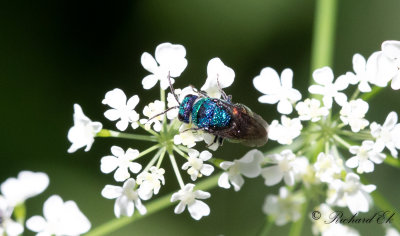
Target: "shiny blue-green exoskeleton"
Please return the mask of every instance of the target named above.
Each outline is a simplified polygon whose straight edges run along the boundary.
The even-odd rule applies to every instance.
[[[179,105],[180,106],[171,107],[162,113],[163,114],[172,109],[179,109],[178,114],[178,120],[188,124],[190,123],[196,126],[182,132],[193,130],[200,130],[211,134],[215,136],[214,143],[218,142],[219,145],[222,145],[223,140],[227,139],[232,142],[238,142],[250,146],[262,146],[268,141],[268,123],[261,117],[257,114],[253,112],[245,105],[238,103],[232,103],[231,96],[227,96],[223,90],[219,87],[222,99],[209,97],[207,93],[203,91],[194,91],[195,94],[186,95],[180,103],[172,85],[170,80],[170,85],[171,91]]]
[[[210,129],[226,128],[230,126],[231,116],[229,110],[228,110],[222,106],[220,106],[216,100],[208,97],[199,98],[195,95],[187,95],[183,100],[179,107],[178,119],[185,123],[189,123],[191,122],[199,128]]]

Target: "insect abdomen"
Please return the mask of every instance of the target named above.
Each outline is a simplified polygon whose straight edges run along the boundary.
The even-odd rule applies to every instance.
[[[221,128],[228,127],[231,119],[231,115],[224,108],[219,106],[213,99],[207,98],[202,98],[193,105],[192,114],[192,121],[197,127],[202,128]]]

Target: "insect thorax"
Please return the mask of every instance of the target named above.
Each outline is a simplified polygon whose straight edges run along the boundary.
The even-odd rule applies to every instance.
[[[197,127],[202,128],[210,128],[208,127],[217,128],[221,128],[228,127],[231,119],[230,113],[222,106],[217,103],[215,99],[205,98],[201,98],[193,104],[192,113],[192,121]]]

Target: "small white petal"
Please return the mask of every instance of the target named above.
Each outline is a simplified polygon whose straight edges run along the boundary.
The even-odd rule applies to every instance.
[[[280,100],[280,103],[279,101],[277,109],[279,113],[284,114],[290,114],[292,112],[293,108],[291,104],[288,100]]]
[[[211,175],[214,170],[214,167],[211,165],[207,164],[203,164],[203,166],[201,170],[201,173],[206,176],[207,176]]]
[[[43,231],[45,229],[46,225],[47,224],[45,219],[41,216],[34,216],[30,218],[29,218],[26,223],[27,228],[31,230],[31,231],[38,232]]]
[[[218,186],[226,189],[229,189],[231,186],[229,182],[229,178],[228,173],[224,172],[225,173],[222,173],[218,180]]]
[[[353,70],[357,73],[363,73],[361,72],[365,71],[366,64],[366,60],[365,59],[362,55],[358,54],[355,54],[353,57]]]
[[[281,85],[278,73],[272,68],[269,67],[262,69],[260,75],[254,78],[253,80],[253,84],[256,89],[265,94],[274,94],[275,91],[281,87]]]
[[[102,196],[108,199],[114,199],[120,196],[121,196],[123,190],[122,187],[110,185],[106,185],[103,189],[101,193]]]
[[[150,89],[155,86],[158,81],[158,79],[155,75],[151,74],[152,75],[149,75],[144,78],[143,77],[142,84],[144,89]]]
[[[135,108],[139,102],[139,98],[138,95],[136,95],[132,96],[128,101],[127,104],[126,108],[127,106],[127,109],[131,110]]]
[[[104,116],[111,121],[115,121],[119,119],[120,117],[120,112],[118,110],[114,109],[110,109],[108,110],[104,113]]]
[[[185,206],[187,206],[181,202],[175,207],[174,212],[175,214],[179,214],[181,213],[185,210]]]
[[[319,84],[324,84],[322,85],[328,84],[333,82],[333,77],[334,79],[333,73],[330,67],[322,67],[324,68],[316,69],[313,73],[313,77],[315,81]]]
[[[126,96],[124,92],[121,89],[117,88],[113,90],[106,93],[105,98],[102,102],[103,104],[108,105],[113,108],[117,109],[125,106],[126,102]]]
[[[115,170],[118,166],[117,158],[116,158],[113,156],[106,156],[101,159],[101,171],[104,173],[110,173]]]
[[[354,168],[358,166],[359,165],[358,160],[358,158],[357,157],[353,157],[349,159],[345,162],[346,166],[348,166],[350,168]]]
[[[278,183],[282,180],[283,176],[283,174],[280,170],[278,166],[270,166],[272,167],[267,167],[262,170],[262,175],[265,180],[265,185],[270,186],[272,186]]]
[[[158,67],[157,63],[151,54],[150,54],[146,52],[142,54],[141,59],[141,63],[144,68],[148,71],[152,73],[155,73]]]
[[[114,174],[114,179],[119,182],[120,182],[124,181],[130,177],[130,175],[127,168],[120,168],[122,167],[118,168]]]
[[[129,168],[132,173],[139,173],[142,168],[142,165],[138,163],[132,162],[134,163],[130,163],[129,166]]]
[[[198,220],[200,220],[203,216],[207,216],[210,214],[210,210],[209,206],[205,203],[201,201],[197,200],[195,200],[195,202],[187,207],[193,219]]]

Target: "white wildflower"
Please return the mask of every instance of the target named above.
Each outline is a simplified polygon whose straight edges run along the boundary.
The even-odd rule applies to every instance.
[[[275,165],[267,167],[262,169],[261,173],[265,180],[265,183],[268,187],[279,183],[283,178],[285,183],[290,186],[293,186],[295,182],[295,169],[298,169],[297,162],[295,162],[296,158],[295,154],[291,150],[287,149],[278,154],[275,154],[267,156],[270,161],[268,162]]]
[[[16,179],[13,177],[9,178],[1,184],[1,191],[4,197],[8,202],[13,207],[19,204],[24,203],[26,199],[33,197],[41,193],[48,187],[49,183],[49,178],[46,173],[39,172],[25,171],[21,171]]]
[[[400,125],[396,123],[398,122],[398,117],[396,112],[392,111],[388,115],[383,125],[377,124],[376,122],[372,122],[370,126],[371,131],[371,135],[376,139],[375,146],[376,150],[382,151],[385,147],[390,150],[392,156],[397,157],[398,151],[397,153],[396,146],[400,149],[400,145],[395,144],[399,144],[400,136]]]
[[[116,88],[116,89],[110,91],[106,93],[105,97],[102,102],[102,103],[111,107],[112,109],[107,110],[104,114],[105,117],[112,121],[120,120],[116,124],[117,129],[123,132],[127,128],[129,123],[131,123],[132,128],[135,129],[139,126],[138,122],[139,118],[139,114],[134,110],[139,102],[139,97],[136,95],[132,96],[127,102],[127,98],[124,92],[120,89]]]
[[[328,193],[327,203],[331,205],[336,205],[342,207],[347,206],[353,215],[358,212],[368,212],[369,209],[372,203],[372,199],[370,193],[376,189],[376,185],[363,185],[360,181],[360,177],[353,173],[348,173],[344,182],[342,180],[336,179],[330,183]]]
[[[78,149],[86,146],[85,151],[89,151],[94,141],[94,138],[98,132],[102,129],[102,124],[99,122],[93,122],[83,113],[82,109],[79,104],[74,104],[74,112],[73,116],[74,124],[68,131],[68,139],[72,144],[68,151],[70,153],[74,152]]]
[[[263,155],[259,150],[253,149],[246,153],[242,158],[238,160],[234,160],[233,162],[225,161],[220,164],[220,167],[227,172],[222,173],[218,181],[218,186],[228,189],[233,185],[235,191],[239,191],[241,187],[242,187],[244,183],[244,179],[242,175],[250,178],[254,178],[261,174],[261,163],[263,159]]]
[[[74,201],[68,201],[64,202],[58,195],[53,195],[45,201],[43,208],[43,213],[44,217],[40,216],[34,216],[28,219],[26,223],[27,228],[35,232],[38,232],[38,235],[60,235],[73,236],[83,234],[87,232],[92,227],[89,221],[86,217],[80,210],[77,205]]]
[[[136,184],[134,178],[128,178],[124,183],[122,187],[118,186],[111,185],[107,185],[103,188],[102,192],[102,196],[108,199],[116,199],[114,207],[114,212],[118,219],[121,215],[128,216],[132,216],[134,212],[134,208],[136,207],[140,214],[144,215],[147,211],[145,207],[142,203],[138,195],[138,191],[134,190]]]
[[[214,167],[213,166],[209,164],[205,164],[204,162],[208,160],[212,157],[212,154],[208,151],[202,151],[200,154],[198,150],[193,149],[189,149],[188,152],[189,157],[187,162],[183,164],[182,168],[183,170],[187,170],[187,173],[192,177],[190,178],[194,181],[199,177],[203,175],[208,176],[214,171]]]
[[[202,133],[201,131],[194,132],[188,129],[195,127],[194,126],[192,123],[188,124],[184,123],[180,126],[179,130],[179,134],[175,135],[174,138],[174,143],[175,145],[179,145],[181,144],[190,148],[194,147],[196,143],[203,140]]]
[[[150,172],[144,172],[140,173],[137,177],[137,184],[140,185],[139,190],[138,188],[138,193],[141,199],[146,200],[150,199],[153,195],[154,194],[158,194],[159,191],[161,187],[161,184],[165,185],[165,180],[164,176],[165,170],[162,168],[158,168],[154,166],[150,167]]]
[[[335,179],[340,177],[341,172],[344,170],[343,163],[342,159],[330,154],[326,154],[322,152],[318,155],[316,163],[314,165],[315,173],[316,177],[320,179],[321,182],[325,182],[329,183]]]
[[[149,89],[155,86],[158,81],[160,81],[160,85],[163,90],[167,89],[169,87],[168,74],[170,75],[170,79],[172,84],[176,81],[173,78],[179,77],[185,69],[187,65],[186,54],[186,50],[182,45],[167,43],[163,43],[158,45],[155,52],[155,60],[153,56],[146,52],[142,54],[141,59],[141,63],[144,68],[148,71],[152,73],[144,78],[143,77],[142,84],[145,89]]]
[[[234,71],[229,67],[226,66],[220,59],[221,58],[214,58],[209,61],[207,68],[207,78],[205,83],[201,88],[201,90],[207,92],[208,96],[215,98],[219,98],[221,97],[221,93],[217,83],[219,83],[221,89],[228,87],[233,83],[235,75]]]
[[[358,89],[362,92],[370,92],[372,87],[368,84],[370,83],[374,83],[375,78],[376,62],[375,56],[371,56],[367,62],[364,57],[358,53],[353,56],[352,62],[353,64],[353,69],[355,73],[349,72],[345,75],[350,83],[356,85],[354,84],[358,84]]]
[[[355,156],[354,156],[347,160],[345,164],[349,167],[352,168],[358,167],[357,170],[358,173],[361,174],[364,172],[369,173],[367,172],[372,172],[374,169],[374,163],[378,164],[382,163],[386,156],[385,154],[379,152],[374,149],[374,142],[369,140],[365,140],[367,141],[363,141],[361,147],[359,146],[351,146],[349,149],[350,153],[357,155]]]
[[[321,107],[321,104],[319,100],[315,99],[311,99],[307,98],[304,102],[298,102],[296,106],[297,107],[295,107],[299,115],[299,119],[302,120],[311,120],[312,122],[316,122],[320,120],[322,116],[326,116],[330,113],[329,112],[328,108],[324,107]]]
[[[292,87],[293,72],[291,69],[287,69],[283,70],[280,78],[278,74],[274,69],[269,67],[262,69],[260,75],[256,76],[253,80],[253,84],[255,88],[265,95],[259,97],[258,101],[262,103],[274,104],[278,102],[278,112],[282,114],[290,114],[293,109],[292,104],[300,100],[301,98],[301,93],[297,90]]]
[[[352,131],[354,132],[358,132],[362,129],[364,129],[367,125],[368,127],[369,121],[365,119],[364,118],[364,117],[367,112],[369,108],[369,104],[361,99],[357,99],[344,104],[340,112],[340,117],[343,123],[347,125],[348,123],[350,126]]]
[[[313,77],[316,83],[320,85],[311,85],[309,88],[309,92],[313,94],[318,94],[323,95],[323,102],[324,104],[329,110],[332,106],[333,97],[337,103],[341,106],[347,101],[347,96],[341,91],[347,88],[349,83],[348,78],[344,77],[340,77],[333,83],[334,76],[331,68],[327,67],[322,68],[318,69],[313,72]]]
[[[155,101],[145,106],[143,110],[143,114],[149,118],[154,118],[149,121],[148,119],[141,119],[139,123],[144,124],[146,129],[150,129],[151,126],[154,122],[153,128],[155,131],[160,132],[162,127],[162,123],[164,116],[164,114],[154,117],[154,116],[159,114],[165,111],[165,105],[162,101],[156,100]]]
[[[400,41],[389,40],[391,41],[386,41],[382,43],[382,52],[385,57],[389,59],[389,63],[388,67],[391,69],[388,69],[389,73],[389,78],[392,79],[391,85],[392,89],[396,90],[400,89]]]
[[[13,210],[13,206],[9,205],[9,203],[4,197],[0,195],[0,235],[17,236],[22,234],[24,230],[24,227],[19,223],[11,219],[11,217]]]
[[[268,132],[269,139],[274,140],[281,144],[291,144],[295,138],[299,136],[303,127],[299,118],[297,118],[291,119],[283,115],[281,118],[281,125],[277,120],[273,120],[269,127]]]
[[[294,194],[290,193],[286,187],[281,187],[279,191],[279,196],[273,195],[268,195],[265,200],[263,207],[263,212],[274,217],[276,225],[281,226],[289,222],[290,221],[294,222],[300,219],[301,215],[300,210],[301,212],[302,205],[305,201],[305,199],[301,192],[295,193]]]
[[[124,181],[130,177],[130,173],[129,173],[128,169],[133,173],[138,173],[142,168],[141,164],[132,161],[139,155],[139,151],[135,149],[128,148],[126,152],[121,148],[117,146],[112,146],[111,149],[112,156],[106,156],[101,159],[101,171],[104,173],[110,173],[115,170],[114,177],[115,180],[120,182]]]
[[[210,209],[208,205],[202,201],[197,199],[206,199],[210,197],[210,193],[199,190],[193,191],[195,186],[194,184],[186,184],[183,188],[176,193],[173,194],[171,198],[171,202],[180,201],[178,205],[174,209],[175,214],[179,214],[183,212],[187,206],[189,212],[192,218],[196,220],[200,220],[204,216],[208,216],[210,212]]]

